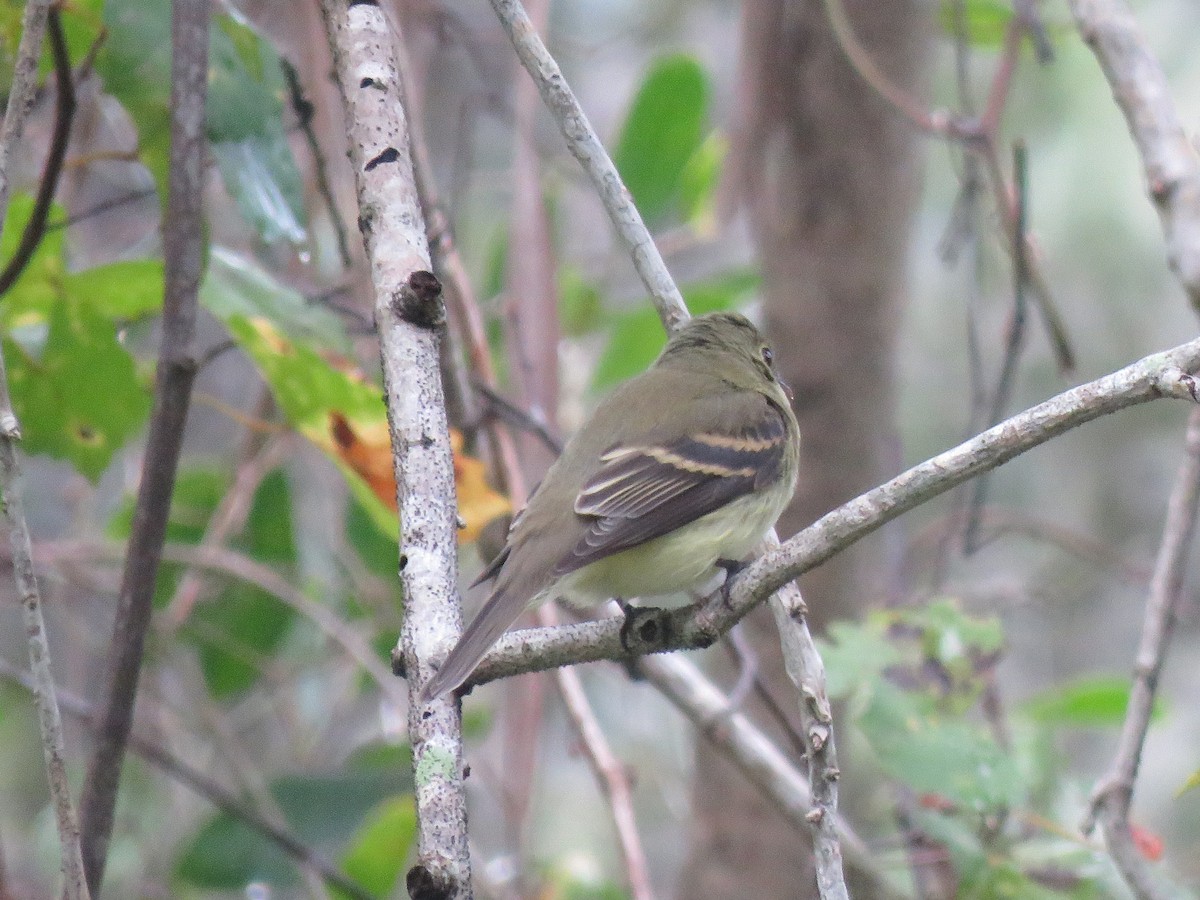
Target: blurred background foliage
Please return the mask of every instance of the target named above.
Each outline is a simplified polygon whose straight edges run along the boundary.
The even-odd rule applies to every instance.
[[[387,450],[362,268],[346,268],[302,125],[311,114],[355,261],[361,258],[324,38],[311,3],[285,24],[268,3],[218,4],[211,31],[209,236],[201,334],[212,351],[197,382],[135,729],[336,864],[372,897],[396,896],[414,835],[403,709],[347,648],[361,640],[385,667],[400,624]],[[951,501],[935,502],[883,530],[870,546],[895,560],[919,602],[884,610],[887,585],[863,621],[836,620],[823,638],[832,694],[844,702],[837,728],[855,763],[844,772],[853,818],[902,891],[913,890],[896,799],[958,870],[963,897],[1109,897],[1124,891],[1098,844],[1077,834],[1090,788],[1109,760],[1123,712],[1149,568],[1182,438],[1183,409],[1157,403],[1103,420],[1014,462],[991,479],[992,541],[943,570],[935,535]],[[63,184],[44,240],[0,305],[0,328],[29,460],[27,491],[60,684],[87,704],[99,701],[119,557],[111,546],[127,537],[150,388],[163,273],[156,230],[166,184],[170,5],[150,0],[71,0],[62,13],[72,60],[78,66],[105,33],[86,72]],[[1063,2],[1042,8],[1056,57],[1046,66],[1024,53],[1004,119],[1004,139],[1023,138],[1029,151],[1029,221],[1077,356],[1077,371],[1062,374],[1037,328],[1016,382],[1013,410],[1195,334],[1195,322],[1166,267],[1158,223],[1145,197],[1134,149],[1095,62],[1073,31]],[[759,280],[745,221],[718,215],[735,93],[736,3],[559,1],[553,5],[552,45],[662,246],[694,313],[733,307],[754,311]],[[424,65],[420,110],[457,238],[488,319],[501,371],[511,125],[506,94],[514,63],[484,3],[417,4],[404,17],[409,44]],[[986,238],[946,259],[962,157],[929,138],[921,208],[910,255],[911,293],[902,321],[895,471],[970,434],[968,315],[982,337],[982,366],[996,371],[1013,289],[998,230],[981,211]],[[609,817],[561,712],[550,702],[541,735],[527,745],[540,761],[527,820],[507,791],[495,692],[487,688],[466,701],[472,751],[474,855],[484,896],[623,897]],[[558,262],[564,433],[600,393],[652,361],[664,336],[578,169],[543,116],[536,131]],[[294,896],[308,890],[295,862],[256,830],[138,758],[126,770],[105,895],[115,897]],[[1200,708],[1194,702],[1200,628],[1193,577],[1148,744],[1134,808],[1144,848],[1180,886],[1200,886],[1200,791],[1186,791],[1200,765]],[[665,702],[614,668],[585,669],[591,698],[620,755],[636,768],[636,810],[658,889],[668,895],[684,860],[692,734]],[[9,678],[0,681],[0,870],[11,897],[49,896],[56,866],[55,840],[30,697]],[[1136,10],[1189,124],[1200,116],[1200,29],[1191,0],[1144,0]],[[0,246],[6,261],[28,221],[53,109],[53,78],[40,98]],[[972,66],[983,83],[1012,11],[1000,0],[966,0]],[[918,7],[938,29],[935,105],[955,106],[950,3]],[[16,602],[0,604],[0,658],[9,674],[25,660]],[[333,631],[266,582],[247,577],[244,561],[259,563],[334,617]],[[21,4],[5,0],[0,75],[11,71]],[[497,498],[460,480],[464,516],[494,517]],[[68,731],[74,773],[80,775],[88,731],[77,717]],[[198,568],[187,550],[216,544],[228,550],[224,563]],[[307,96],[293,96],[288,65],[298,71]],[[464,575],[480,564],[464,542]]]

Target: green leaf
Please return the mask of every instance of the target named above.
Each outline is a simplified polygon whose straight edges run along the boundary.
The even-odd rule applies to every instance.
[[[710,94],[708,80],[699,62],[692,56],[679,54],[656,60],[638,91],[625,122],[613,156],[617,168],[644,218],[652,223],[663,218],[678,198],[684,169],[701,144]]]
[[[729,141],[722,132],[713,132],[699,145],[687,162],[680,176],[680,201],[685,219],[697,233],[704,235],[715,234],[717,226],[716,207],[716,196],[721,177],[722,168],[729,149]]]
[[[367,815],[382,799],[411,789],[411,773],[399,770],[390,772],[364,772],[344,774],[284,777],[272,782],[269,790],[283,812],[288,827],[301,841],[323,853],[338,853]],[[205,824],[181,857],[176,869],[176,877],[197,887],[213,890],[236,890],[255,880],[264,881],[276,887],[286,887],[299,882],[294,863],[277,846],[242,822],[225,813],[217,813]]]
[[[1177,793],[1177,797],[1200,786],[1200,770],[1197,770],[1186,780]]]
[[[656,311],[649,305],[617,317],[613,334],[593,376],[593,388],[598,389],[609,387],[642,371],[650,365],[664,346],[666,338]],[[747,270],[739,270],[685,287],[683,293],[689,309],[695,315],[731,308],[759,284],[758,275]]]
[[[232,337],[256,364],[288,421],[322,450],[343,470],[355,500],[367,511],[375,527],[394,542],[399,531],[395,512],[373,493],[362,477],[349,466],[334,442],[331,417],[336,413],[358,428],[386,432],[386,413],[380,389],[344,362],[340,368],[331,359],[350,355],[352,348],[339,317],[322,305],[311,303],[295,291],[286,288],[256,266],[219,247],[214,249],[201,291],[201,302],[225,323]],[[390,571],[394,575],[395,555]]]
[[[0,319],[6,328],[35,323],[44,324],[54,304],[62,295],[61,285],[65,270],[63,262],[63,229],[54,229],[47,233],[34,252],[18,279],[5,295],[0,307]],[[11,198],[0,242],[0,258],[6,264],[12,257],[28,224],[35,202],[32,196],[20,192]],[[62,213],[62,207],[53,205],[50,214],[56,216]]]
[[[602,317],[602,303],[600,291],[593,283],[586,281],[581,271],[567,262],[559,267],[558,276],[559,311],[561,328],[564,335],[575,337],[580,337],[590,333],[600,326]]]
[[[903,655],[885,636],[876,616],[864,624],[841,621],[830,623],[828,630],[829,639],[819,641],[821,654],[826,666],[827,691],[831,698],[844,698],[862,687],[872,685],[888,667],[901,661]]]
[[[133,260],[118,262],[63,276],[63,288],[65,292],[80,299],[106,318],[118,320],[134,320],[161,311],[164,287],[164,264],[158,260]]]
[[[169,151],[171,62],[170,5],[156,0],[106,0],[104,7],[104,22],[107,29],[107,38],[97,58],[97,68],[106,91],[116,97],[132,118],[138,134],[138,153],[154,179],[162,203],[166,200]]]
[[[151,409],[151,395],[136,373],[134,362],[118,340],[114,325],[86,304],[60,298],[53,306],[44,345],[36,358],[12,340],[5,340],[14,410],[22,426],[25,450],[69,461],[81,473],[96,483],[115,453],[142,426]]]
[[[303,196],[303,185],[282,125],[284,87],[279,58],[273,47],[249,26],[228,16],[219,16],[211,33],[210,67],[207,130],[215,158],[226,187],[246,221],[256,228],[268,245],[284,240],[297,244],[305,239]]]
[[[1022,704],[1021,711],[1037,722],[1045,726],[1099,727],[1120,726],[1124,720],[1130,693],[1130,681],[1127,677],[1102,675],[1083,678],[1039,692]],[[1152,720],[1160,719],[1164,709],[1161,700],[1157,700],[1152,711]]]
[[[919,793],[947,799],[966,810],[980,814],[1017,804],[1023,795],[1023,786],[1016,763],[982,730],[967,722],[940,716],[919,696],[904,691],[882,680],[877,684],[858,723],[884,770]]]
[[[386,578],[395,578],[397,573],[399,550],[396,540],[380,529],[373,515],[357,499],[352,497],[347,509],[345,524],[346,542],[373,574]]]
[[[349,356],[352,352],[352,346],[339,315],[324,305],[310,301],[297,291],[281,283],[256,263],[224,247],[214,246],[200,291],[200,300],[209,311],[225,322],[236,316],[252,319],[261,318],[269,322],[290,339]]]
[[[272,656],[296,618],[295,612],[272,595],[242,582],[232,582],[216,595],[198,604],[192,614],[187,634],[199,647],[201,667],[213,697],[224,699],[255,686],[261,673],[262,661]],[[234,544],[259,562],[288,565],[295,561],[290,493],[285,476],[277,470],[266,477],[256,492],[243,534]]]
[[[962,0],[962,14],[961,25],[957,8],[958,0],[942,0],[939,9],[938,18],[941,28],[950,36],[956,36],[960,28],[964,26],[968,44],[979,47],[998,47],[1002,45],[1013,14],[1012,4],[1006,0]]]
[[[370,812],[352,839],[350,846],[342,857],[342,869],[352,879],[368,891],[380,896],[390,896],[416,837],[416,823],[415,800],[411,795],[403,794],[386,799]],[[332,893],[336,896],[348,896],[335,888]]]

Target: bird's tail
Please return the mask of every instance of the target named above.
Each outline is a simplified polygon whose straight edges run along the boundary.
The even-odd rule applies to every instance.
[[[424,687],[420,696],[420,702],[424,704],[458,687],[469,677],[488,650],[519,617],[526,607],[519,595],[498,587],[465,631],[440,668]]]

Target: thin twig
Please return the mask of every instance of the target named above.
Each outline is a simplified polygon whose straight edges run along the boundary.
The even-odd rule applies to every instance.
[[[64,896],[70,900],[88,900],[89,894],[81,856],[78,824],[66,772],[61,720],[57,701],[46,629],[33,565],[29,531],[24,508],[20,462],[15,443],[20,439],[20,427],[12,409],[5,363],[0,352],[0,494],[9,528],[17,590],[22,602],[33,683],[46,768],[60,844],[60,864],[64,882]],[[49,9],[48,0],[28,0],[24,10],[21,36],[3,124],[0,128],[0,228],[7,212],[10,188],[10,165],[34,98],[38,62]]]
[[[956,139],[974,139],[978,137],[978,123],[971,119],[958,117],[946,109],[927,111],[919,101],[897,85],[879,68],[874,59],[858,39],[841,0],[823,0],[826,17],[837,43],[852,67],[874,91],[915,126],[926,133]]]
[[[631,895],[634,900],[653,900],[654,894],[651,886],[646,856],[641,844],[633,811],[632,794],[628,771],[612,750],[588,701],[578,674],[573,668],[563,667],[555,671],[558,688],[572,723],[579,736],[587,759],[610,807]],[[544,624],[555,624],[552,619]],[[549,612],[551,607],[542,607]]]
[[[566,81],[558,65],[541,40],[519,0],[490,0],[522,63],[531,76],[565,139],[569,149],[585,170],[626,248],[668,331],[673,331],[688,315],[684,301],[617,170]]]
[[[111,644],[104,715],[87,774],[81,805],[84,860],[92,893],[98,893],[103,878],[126,741],[131,728],[145,640],[190,399],[197,364],[193,344],[199,284],[203,269],[203,209],[205,118],[208,66],[209,4],[206,0],[175,0],[172,9],[172,64],[171,143],[167,211],[164,223],[164,284],[163,333],[156,373],[155,398]]]
[[[409,735],[413,751],[418,828],[417,862],[407,875],[408,890],[414,895],[470,898],[472,890],[468,847],[460,706],[453,696],[422,704],[416,701],[425,682],[433,674],[431,658],[456,640],[461,630],[461,609],[457,590],[456,511],[453,469],[439,363],[439,330],[444,320],[440,285],[431,273],[425,225],[413,172],[408,118],[389,22],[377,4],[322,1],[321,7],[350,131],[350,160],[356,176],[360,224],[370,265],[397,486],[397,503],[401,526],[400,559],[405,615],[399,650],[409,676]]]
[[[332,864],[286,829],[269,821],[243,802],[238,796],[200,770],[190,765],[159,744],[135,733],[130,734],[128,743],[132,751],[177,781],[185,785],[219,809],[260,834],[301,865],[313,869],[331,886],[336,887],[357,900],[375,900],[375,896],[342,874]],[[66,692],[60,692],[60,704],[66,713],[79,719],[92,729],[99,727],[100,711],[82,699]],[[31,680],[0,658],[0,677],[32,691]]]
[[[1147,600],[1145,619],[1134,670],[1128,706],[1111,770],[1097,783],[1089,812],[1081,828],[1087,835],[1099,820],[1111,855],[1134,894],[1143,900],[1171,897],[1172,893],[1159,885],[1136,846],[1129,821],[1130,806],[1160,674],[1174,628],[1186,565],[1196,526],[1197,505],[1200,500],[1200,409],[1190,417],[1185,442],[1185,453],[1168,502],[1163,533]]]
[[[1026,289],[1028,278],[1027,252],[1028,188],[1025,144],[1019,140],[1014,146],[1014,182],[1016,187],[1015,214],[1012,246],[1013,268],[1013,307],[1009,321],[1001,369],[991,400],[990,412],[982,427],[990,427],[1000,421],[1008,407],[1015,385],[1021,354],[1025,344],[1027,316]],[[974,481],[971,499],[968,504],[962,543],[966,554],[973,554],[977,547],[981,511],[986,504],[990,479],[986,473]]]
[[[378,685],[382,693],[399,706],[405,702],[406,692],[398,686],[393,673],[372,647],[369,641],[340,619],[325,605],[310,598],[270,567],[232,549],[218,545],[198,546],[165,542],[161,554],[163,560],[230,577],[254,586],[271,595],[303,617],[309,620],[334,643],[342,648]],[[52,565],[89,559],[102,560],[121,558],[122,548],[116,544],[75,541],[44,541],[37,545],[37,556]]]
[[[827,695],[824,665],[808,629],[805,605],[797,585],[792,581],[780,587],[768,600],[779,633],[786,672],[801,696],[800,711],[807,756],[813,807],[805,817],[813,829],[815,871],[821,900],[850,900],[844,878],[837,812],[840,771],[836,754],[830,703]],[[769,543],[779,545],[773,534]]]
[[[340,260],[344,269],[350,269],[353,263],[345,224],[338,209],[328,177],[326,160],[316,136],[313,124],[314,106],[305,96],[302,83],[295,67],[288,59],[281,57],[280,63],[288,89],[290,103],[312,157],[318,192],[325,204],[334,232]]]
[[[263,480],[280,465],[291,447],[290,435],[275,436],[264,439],[262,433],[252,430],[246,436],[241,461],[237,467],[233,483],[214,511],[208,523],[201,543],[202,547],[220,546],[243,527],[250,512],[254,497]],[[162,617],[169,627],[177,627],[189,616],[203,589],[203,582],[196,572],[189,570],[183,574],[171,599],[162,611]],[[270,402],[268,393],[254,414],[257,419],[269,413],[265,407]]]
[[[715,746],[768,798],[787,821],[800,830],[811,830],[812,795],[807,779],[749,717],[731,706],[728,698],[701,672],[678,653],[640,658],[635,662],[639,672],[692,722],[703,737]],[[889,881],[872,852],[846,821],[835,812],[834,819],[849,864],[869,878],[873,886],[872,897],[893,898],[904,896]]]
[[[1200,157],[1179,116],[1162,66],[1148,48],[1131,9],[1123,0],[1071,0],[1070,7],[1081,35],[1098,60],[1137,147],[1150,194],[1163,229],[1169,261],[1196,311],[1200,312]],[[1200,414],[1193,414],[1187,433],[1185,457],[1169,500],[1163,536],[1151,583],[1129,704],[1111,773],[1096,786],[1093,807],[1084,825],[1088,831],[1100,820],[1109,850],[1132,891],[1143,900],[1166,896],[1137,852],[1127,817],[1157,682],[1172,631],[1185,558],[1195,526],[1197,496],[1200,491]]]
[[[70,137],[70,130],[76,106],[74,78],[62,26],[59,4],[55,3],[50,6],[47,22],[47,37],[55,69],[56,97],[54,122],[47,155],[30,216],[16,248],[0,273],[0,294],[4,294],[18,280],[45,235],[47,220],[61,175]]]
[[[1197,402],[1200,386],[1189,372],[1200,371],[1200,339],[1145,358],[1121,370],[1068,391],[1012,417],[977,436],[914,467],[837,508],[764,555],[735,577],[728,601],[699,610],[692,606],[664,613],[670,636],[664,643],[641,645],[631,633],[622,645],[620,618],[513,632],[502,638],[478,667],[468,684],[478,684],[519,673],[600,660],[621,660],[644,653],[707,646],[776,589],[842,551],[891,520],[954,487],[1076,427],[1119,410],[1167,397]]]

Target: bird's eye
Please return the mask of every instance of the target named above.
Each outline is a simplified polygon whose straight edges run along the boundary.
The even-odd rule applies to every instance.
[[[771,348],[764,346],[761,350],[761,354],[762,358],[769,366],[773,364],[773,352]]]

